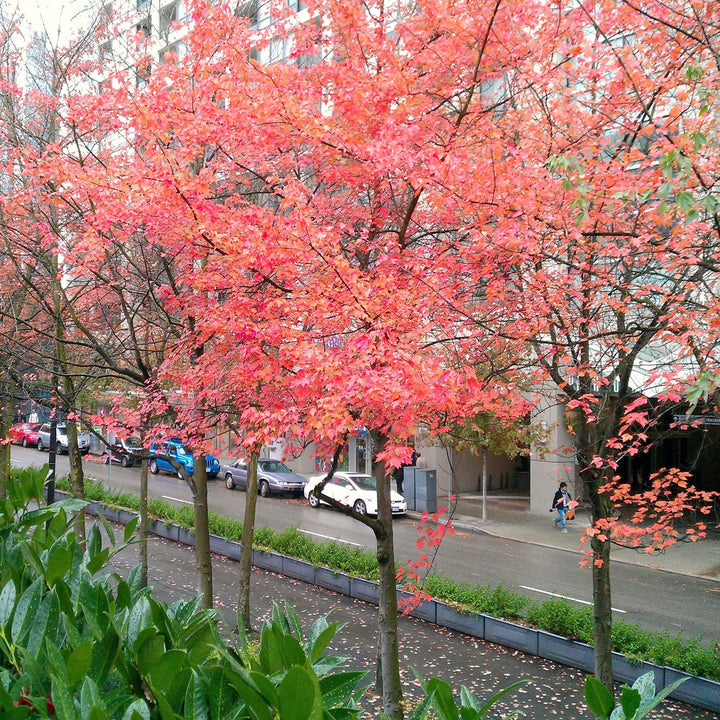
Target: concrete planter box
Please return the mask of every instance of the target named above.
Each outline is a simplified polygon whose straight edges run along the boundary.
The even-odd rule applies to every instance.
[[[520,650],[533,655],[538,655],[538,630],[515,624],[511,622],[486,616],[485,621],[485,640],[498,644]]]
[[[136,512],[120,509],[118,512],[118,522],[121,524],[126,525],[138,516]]]
[[[209,538],[210,548],[210,552],[227,557],[230,557],[231,547],[230,549],[231,542],[225,538],[216,535],[210,534]]]
[[[362,578],[351,578],[350,583],[350,596],[357,599],[376,605],[379,603],[379,589],[377,584]]]
[[[90,501],[85,508],[85,513],[90,515],[97,516],[99,513],[99,501]]]
[[[485,615],[462,613],[442,602],[437,602],[436,607],[436,621],[438,625],[481,639],[485,638]]]
[[[666,686],[679,679],[685,677],[689,678],[671,693],[671,698],[692,704],[715,713],[720,713],[720,683],[712,680],[687,674],[669,667],[665,667],[665,682]]]
[[[336,572],[324,567],[317,567],[315,570],[315,583],[324,588],[346,595],[350,596],[350,577],[343,573]]]
[[[573,640],[544,631],[538,630],[538,655],[567,666],[577,668],[591,673],[594,669],[594,651],[593,647],[581,642]]]
[[[119,523],[119,518],[120,510],[116,508],[112,508],[105,506],[100,505],[99,508],[99,514],[106,518],[108,521]]]
[[[178,530],[178,542],[187,545],[194,547],[195,545],[195,536],[193,531],[188,528],[184,528],[180,527]]]
[[[652,671],[654,674],[655,687],[659,689],[665,686],[665,668],[646,662],[632,662],[628,660],[620,653],[612,652],[612,659],[613,675],[616,680],[631,685],[640,676]]]
[[[178,542],[179,529],[178,526],[161,520],[148,520],[148,532],[160,537],[174,542]]]
[[[312,584],[315,578],[315,566],[307,562],[283,556],[282,569],[282,573],[295,579]]]
[[[255,566],[264,570],[281,574],[283,570],[283,563],[285,559],[283,555],[262,550],[253,550],[252,562]],[[237,548],[241,547],[239,543]]]
[[[413,606],[409,613],[410,616],[421,619],[434,624],[437,622],[437,600],[422,600],[421,602]],[[410,601],[414,604],[414,599],[412,594],[398,589],[397,594],[398,600],[401,604],[400,607],[401,613],[407,607],[406,603]]]
[[[226,540],[226,545],[225,556],[229,559],[237,561],[241,559],[241,550],[242,548],[241,543],[231,540]]]

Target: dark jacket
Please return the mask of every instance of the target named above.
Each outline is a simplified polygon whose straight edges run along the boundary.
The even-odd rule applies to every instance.
[[[568,508],[568,505],[571,500],[571,496],[569,492],[558,489],[554,495],[551,510],[556,510],[560,507]]]

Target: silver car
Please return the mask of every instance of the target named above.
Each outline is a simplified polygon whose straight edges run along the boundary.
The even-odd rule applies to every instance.
[[[302,495],[307,481],[304,477],[291,471],[285,464],[277,460],[261,459],[258,462],[258,492],[263,497],[267,497],[272,494],[287,494]],[[225,479],[226,486],[229,490],[238,487],[244,490],[247,486],[247,471],[248,459],[242,458],[222,467],[221,474]]]
[[[67,427],[66,423],[58,423],[56,427],[56,435],[55,450],[57,454],[68,453],[68,448]],[[48,449],[49,451],[51,444],[50,438],[51,430],[51,423],[47,422],[42,425],[38,432],[37,449],[41,451]],[[80,453],[84,455],[88,453],[90,449],[90,435],[78,430],[77,437],[77,442]]]

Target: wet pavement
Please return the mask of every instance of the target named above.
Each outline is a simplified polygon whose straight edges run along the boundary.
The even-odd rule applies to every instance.
[[[454,526],[467,531],[485,533],[533,544],[567,550],[581,555],[580,542],[585,527],[589,525],[589,516],[578,508],[576,520],[566,522],[568,534],[560,533],[554,522],[555,514],[536,515],[529,512],[529,498],[511,494],[491,494],[486,497],[484,519],[482,494],[463,494],[451,501],[438,499],[438,503],[448,507]],[[634,563],[667,571],[696,576],[720,581],[720,530],[713,525],[709,530],[705,539],[697,542],[681,542],[661,553],[648,554],[644,551],[613,546],[611,556],[614,562]]]
[[[505,648],[409,617],[400,617],[400,653],[404,691],[411,705],[421,695],[413,667],[426,679],[435,676],[443,678],[458,692],[463,684],[484,701],[501,689],[520,679],[532,681],[502,699],[490,717],[502,717],[514,709],[520,711],[522,717],[534,720],[545,718],[592,718],[583,701],[584,673],[518,651]],[[348,669],[367,669],[375,666],[377,614],[375,606],[272,573],[253,569],[251,603],[256,628],[270,615],[273,602],[292,604],[306,630],[315,619],[321,616],[346,624],[337,635],[329,651],[348,657]],[[169,602],[194,595],[196,590],[193,552],[190,548],[152,537],[151,542],[149,580],[157,597]],[[238,591],[238,563],[214,555],[213,561],[215,605],[222,616],[222,630],[230,632],[235,625],[235,610]],[[719,715],[677,702],[667,702],[647,717],[656,720],[719,720]],[[380,718],[379,699],[368,690],[361,703],[367,719]],[[131,546],[113,560],[123,575],[136,561],[138,549]],[[479,530],[497,532],[502,529],[502,522],[496,514],[488,527],[483,526]]]

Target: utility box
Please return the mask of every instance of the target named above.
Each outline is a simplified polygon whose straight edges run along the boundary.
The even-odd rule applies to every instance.
[[[436,470],[430,470],[407,465],[404,469],[403,488],[408,510],[423,512],[437,512],[437,489]]]

